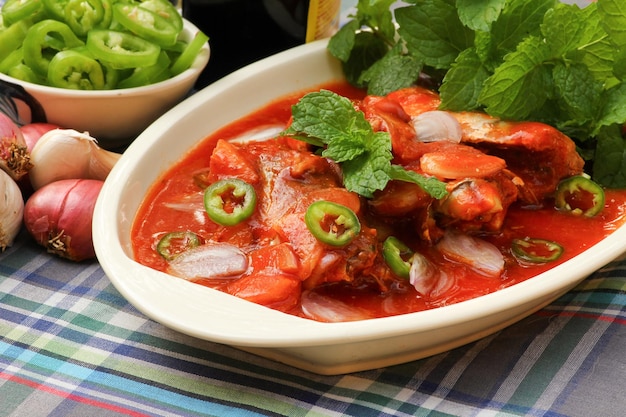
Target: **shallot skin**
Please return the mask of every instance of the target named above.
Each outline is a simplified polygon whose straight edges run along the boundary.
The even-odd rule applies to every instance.
[[[24,210],[24,225],[33,238],[50,253],[77,262],[96,257],[92,239],[92,219],[95,204],[104,181],[87,179],[70,179],[56,181],[45,186],[36,191],[26,202]]]

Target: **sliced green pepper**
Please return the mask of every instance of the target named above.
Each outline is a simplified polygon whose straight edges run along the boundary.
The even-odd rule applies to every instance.
[[[50,15],[54,19],[62,21],[65,19],[65,7],[70,0],[42,0],[44,7]]]
[[[340,204],[323,200],[319,200],[309,205],[305,214],[305,222],[307,227],[314,237],[321,242],[329,245],[338,247],[347,245],[360,233],[361,227],[359,220],[356,214],[349,208]]]
[[[512,252],[516,258],[525,261],[535,263],[544,263],[557,260],[563,254],[563,247],[556,242],[544,239],[534,238],[527,238],[521,239],[513,239],[511,246]]]
[[[183,21],[182,17],[170,1],[166,0],[141,0],[140,6],[141,8],[149,10],[158,15],[164,18],[170,22],[175,26],[176,30],[180,32],[183,27]]]
[[[189,249],[199,246],[201,243],[200,239],[197,234],[190,231],[180,231],[176,232],[172,232],[168,233],[161,238],[157,244],[156,250],[162,257],[168,261],[175,259],[180,254]]]
[[[178,37],[179,33],[174,24],[162,17],[151,11],[132,4],[118,3],[113,4],[113,18],[131,32],[145,39],[164,47],[174,45]]]
[[[202,32],[198,32],[179,56],[172,65],[171,69],[172,75],[176,75],[190,68],[198,54],[209,38]]]
[[[47,76],[51,56],[62,50],[74,48],[84,44],[72,31],[70,27],[63,23],[58,21],[48,19],[39,22],[30,27],[23,42],[24,56],[24,62],[34,71],[43,77]]]
[[[119,82],[116,88],[131,88],[151,84],[169,78],[171,75],[169,68],[171,61],[166,52],[162,51],[156,64],[146,67],[136,68],[130,75]]]
[[[0,32],[0,62],[1,62],[22,45],[28,31],[29,25],[25,21],[21,20],[9,26]]]
[[[160,52],[160,47],[137,36],[127,33],[110,30],[98,29],[94,29],[89,32],[87,38],[87,47],[92,55],[109,67],[119,69],[144,67],[153,65],[157,62]]]
[[[105,17],[105,11],[101,0],[69,0],[64,8],[64,19],[65,21],[79,37],[84,37],[92,29],[98,27]]]
[[[36,21],[41,19],[43,15],[44,9],[43,5],[40,0],[7,0],[2,6],[2,19],[5,25],[9,25],[22,20],[29,19],[32,21]]]
[[[414,254],[412,250],[402,242],[394,236],[390,236],[383,242],[383,257],[386,263],[397,276],[404,279],[409,279],[411,266],[411,262],[410,261]]]
[[[18,63],[17,65],[13,66],[8,70],[5,73],[11,77],[24,81],[37,84],[41,84],[45,81],[39,76],[28,66],[22,63]]]
[[[253,214],[256,206],[257,197],[253,186],[246,182],[236,178],[219,180],[207,187],[204,193],[204,205],[207,213],[211,220],[218,224],[225,226],[234,226],[247,219]]]
[[[81,90],[98,90],[103,89],[105,85],[104,74],[101,65],[94,59],[86,55],[74,50],[65,50],[57,53],[50,62],[48,74],[48,80],[52,86],[61,88]]]
[[[592,217],[598,214],[603,210],[605,202],[605,194],[603,188],[585,175],[578,175],[566,179],[560,182],[555,193],[555,205],[558,209],[570,211],[574,214]]]

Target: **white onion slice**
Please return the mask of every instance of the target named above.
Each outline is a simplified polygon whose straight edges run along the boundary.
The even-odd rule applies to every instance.
[[[171,274],[187,280],[193,280],[203,278],[228,277],[236,278],[247,270],[248,266],[248,259],[242,250],[235,246],[223,243],[208,243],[188,250],[182,253],[169,263],[167,271]]]
[[[229,139],[229,142],[235,143],[244,144],[252,142],[258,142],[268,140],[276,137],[281,132],[287,128],[283,125],[275,125],[271,126],[268,126],[256,128],[246,132],[233,139]]]
[[[411,123],[416,133],[418,141],[423,142],[430,142],[447,141],[455,143],[460,143],[462,138],[462,129],[460,123],[449,112],[437,110],[433,110],[419,114],[411,118]]]
[[[307,290],[302,293],[301,298],[301,307],[304,314],[307,318],[324,322],[344,322],[370,319],[372,316],[365,310],[322,295],[314,291]]]
[[[482,239],[464,234],[447,230],[443,238],[437,243],[437,249],[445,255],[448,259],[466,264],[471,268],[481,274],[492,277],[499,277],[504,270],[504,257],[496,246]]]

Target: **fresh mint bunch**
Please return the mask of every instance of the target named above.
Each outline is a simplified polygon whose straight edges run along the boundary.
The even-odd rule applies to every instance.
[[[439,90],[443,109],[458,111],[481,110],[506,120],[535,120],[550,124],[563,131],[575,140],[581,153],[590,163],[594,180],[611,187],[626,187],[626,145],[621,132],[626,119],[626,3],[622,0],[599,0],[584,8],[551,0],[405,0],[403,5],[390,12],[391,0],[359,0],[356,15],[329,41],[329,51],[342,61],[347,80],[355,85],[366,88],[370,94],[382,95],[413,84],[420,78],[428,77]]]
[[[414,172],[405,170],[400,166],[392,164],[391,140],[388,132],[374,132],[363,113],[355,109],[350,100],[328,90],[323,90],[307,94],[292,107],[292,122],[283,134],[295,137],[319,147],[322,155],[340,164],[342,170],[344,186],[349,190],[368,198],[372,197],[375,191],[384,189],[388,182],[393,179],[416,183],[436,198],[441,198],[446,195],[445,184],[433,178],[427,178]]]

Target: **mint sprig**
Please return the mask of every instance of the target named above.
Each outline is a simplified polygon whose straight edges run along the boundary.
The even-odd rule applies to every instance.
[[[443,109],[458,111],[481,110],[506,120],[534,120],[550,124],[563,131],[575,140],[581,154],[589,160],[595,180],[609,187],[626,187],[626,163],[614,162],[626,159],[625,140],[607,132],[626,123],[626,10],[623,0],[599,0],[583,8],[553,0],[403,0],[407,4],[390,11],[391,0],[359,0],[356,15],[330,40],[329,51],[342,61],[348,81],[367,89],[370,94],[381,95],[415,84],[419,75],[426,75],[439,90]]]
[[[427,178],[415,172],[405,170],[400,166],[392,164],[391,140],[388,132],[374,132],[363,113],[355,109],[352,102],[348,99],[328,90],[322,90],[305,95],[292,108],[292,123],[283,133],[320,147],[322,156],[331,159],[340,164],[342,170],[344,186],[349,190],[368,198],[373,197],[375,191],[384,189],[389,181],[393,179],[416,183],[435,198],[441,198],[447,194],[445,184],[434,178]]]

